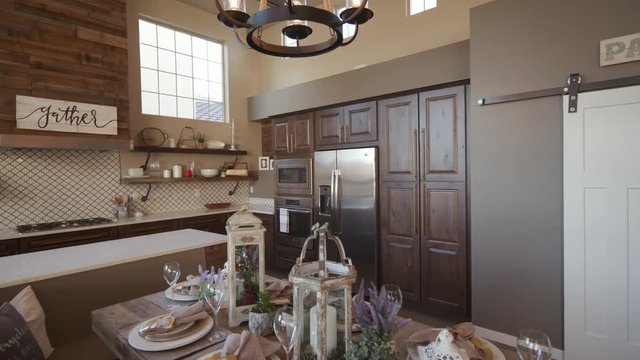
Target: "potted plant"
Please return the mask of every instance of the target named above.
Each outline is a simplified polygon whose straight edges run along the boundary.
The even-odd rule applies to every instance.
[[[273,330],[273,316],[275,309],[275,305],[271,301],[271,294],[267,292],[258,292],[258,303],[250,310],[249,317],[249,330],[257,335],[262,336],[270,335]]]
[[[205,147],[205,136],[201,132],[197,132],[195,136],[196,144],[197,149],[204,149]]]
[[[356,319],[362,330],[361,336],[357,341],[353,340],[347,345],[346,354],[345,358],[351,360],[361,359],[374,360],[391,360],[395,359],[395,348],[394,337],[400,329],[410,323],[410,319],[398,320],[397,316],[402,305],[391,301],[387,297],[385,288],[378,292],[374,284],[369,290],[369,302],[365,302],[365,295],[364,284],[361,283],[359,290],[353,301],[353,308]]]

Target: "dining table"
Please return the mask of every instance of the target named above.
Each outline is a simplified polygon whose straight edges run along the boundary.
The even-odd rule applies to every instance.
[[[91,318],[92,328],[94,332],[120,360],[195,360],[216,350],[222,349],[224,342],[215,344],[210,342],[207,335],[190,344],[172,350],[156,351],[145,351],[137,350],[128,343],[128,335],[131,330],[143,321],[168,313],[173,302],[164,295],[166,291],[162,291],[92,311]],[[418,331],[431,328],[429,326],[414,321],[399,331],[395,338],[396,348],[400,350],[397,358],[404,360],[407,353],[401,350],[404,342],[410,335]],[[248,329],[246,322],[235,328],[227,328],[228,315],[225,309],[221,309],[218,315],[219,325],[236,334]],[[282,348],[277,354],[280,359],[287,358]],[[275,335],[270,335],[267,339],[277,341]],[[184,302],[186,306],[193,302]]]

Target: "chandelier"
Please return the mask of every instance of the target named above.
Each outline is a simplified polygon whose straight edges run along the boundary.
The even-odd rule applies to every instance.
[[[264,54],[281,57],[311,57],[329,52],[340,46],[350,45],[355,39],[358,33],[358,26],[365,23],[373,17],[373,13],[368,7],[368,0],[346,0],[345,8],[339,14],[335,14],[331,0],[322,0],[322,7],[309,6],[307,2],[320,2],[320,0],[260,0],[258,9],[252,16],[247,13],[245,0],[213,0],[219,12],[217,17],[220,22],[233,29],[239,42]],[[275,41],[263,38],[265,27],[280,26],[282,34],[295,42],[295,46],[286,46],[280,43],[280,39]],[[320,39],[307,43],[308,38],[318,27],[328,29],[328,34]],[[346,42],[343,36],[343,24],[353,24],[355,28],[353,36]],[[242,40],[238,30],[246,28],[246,42]]]

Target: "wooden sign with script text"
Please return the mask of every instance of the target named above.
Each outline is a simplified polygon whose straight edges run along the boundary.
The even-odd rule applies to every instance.
[[[96,134],[109,135],[117,135],[118,131],[117,120],[117,107],[56,100],[16,95],[16,128],[21,129],[63,132]]]
[[[600,66],[605,66],[635,61],[640,61],[640,33],[614,38],[600,41]]]

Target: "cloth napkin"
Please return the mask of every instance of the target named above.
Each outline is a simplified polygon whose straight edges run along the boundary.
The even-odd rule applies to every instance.
[[[490,348],[474,334],[475,330],[474,324],[470,322],[464,322],[447,328],[455,338],[453,344],[462,350],[464,350],[471,360],[493,360],[493,354]],[[404,344],[407,346],[408,358],[412,360],[418,360],[419,358],[416,349],[417,345],[423,346],[435,341],[441,329],[430,329],[417,332],[410,336]]]
[[[273,299],[279,296],[283,293],[285,289],[289,287],[290,285],[289,281],[288,281],[284,279],[276,279],[274,278],[272,282],[266,287],[266,290],[271,293]]]
[[[187,307],[176,307],[167,315],[150,321],[145,324],[139,332],[140,336],[144,337],[148,335],[168,332],[180,325],[205,318],[209,316],[205,311],[204,305],[201,301]]]
[[[241,334],[230,334],[225,341],[221,354],[223,359],[228,355],[235,355],[238,360],[262,360],[276,353],[280,349],[280,344],[275,342],[270,341],[262,337],[256,335],[245,329]]]

